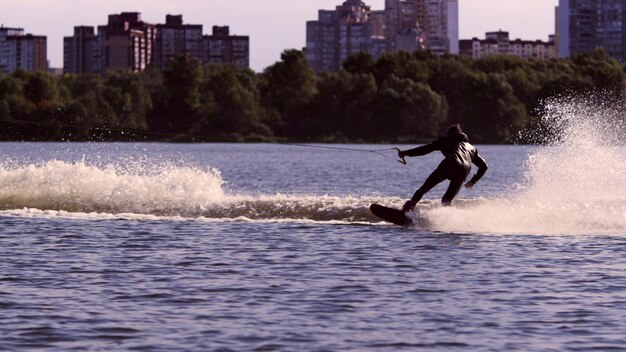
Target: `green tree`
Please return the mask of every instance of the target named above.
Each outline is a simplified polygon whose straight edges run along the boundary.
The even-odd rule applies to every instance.
[[[427,82],[431,74],[430,65],[437,62],[438,58],[429,57],[428,54],[421,55],[419,51],[413,54],[403,51],[397,52],[388,52],[384,54],[376,61],[374,69],[374,75],[376,79],[377,86],[381,87],[385,84],[386,80],[396,77],[403,79],[405,78],[417,82]]]
[[[81,135],[86,135],[87,131],[94,127],[117,126],[117,116],[115,112],[111,107],[105,92],[106,86],[102,77],[92,74],[66,74],[60,80],[60,87],[59,92],[61,103],[67,107],[67,115],[60,118],[66,123],[73,124],[83,132]]]
[[[604,92],[607,99],[611,98],[618,102],[624,102],[625,78],[625,74],[622,66],[615,60],[609,57],[605,50],[599,49],[592,53],[575,55],[571,60],[575,66],[574,70],[579,74],[590,79],[593,84],[595,90]]]
[[[340,139],[344,138],[359,139],[367,138],[372,135],[370,123],[371,105],[376,95],[377,89],[374,78],[372,74],[352,74],[346,71],[336,73],[329,73],[321,75],[318,81],[317,89],[318,93],[311,103],[307,113],[301,121],[302,126],[297,130],[302,131],[301,138],[312,139],[322,136],[327,139]]]
[[[445,60],[431,79],[432,85],[436,91],[445,96],[449,106],[449,112],[448,123],[460,122],[476,143],[494,143],[510,141],[523,126],[529,121],[524,104],[515,96],[513,87],[508,82],[505,75],[498,73],[486,73],[473,70],[461,61]]]
[[[350,73],[355,74],[369,74],[373,73],[375,64],[374,60],[370,54],[366,52],[359,52],[359,53],[349,56],[344,62],[342,66],[344,70]]]
[[[25,97],[34,103],[39,104],[56,100],[58,95],[57,83],[53,76],[46,73],[38,72],[30,72],[25,74],[25,80],[23,88],[23,93]]]
[[[408,79],[392,78],[383,86],[379,92],[375,106],[375,115],[373,125],[373,130],[387,138],[396,139],[415,139],[415,137],[428,138],[437,137],[441,124],[446,120],[446,104],[442,97],[430,89],[428,85]]]
[[[202,93],[201,106],[202,117],[197,122],[194,129],[194,133],[200,132],[211,135],[215,133],[224,134],[232,136],[270,135],[271,131],[261,122],[261,111],[259,105],[259,93],[256,87],[254,74],[248,70],[240,70],[231,65],[208,65],[205,70],[205,76],[200,89]]]
[[[316,94],[316,75],[301,51],[295,50],[286,50],[281,56],[281,61],[267,68],[262,76],[261,91],[261,106],[267,110],[267,116],[276,118],[267,122],[271,128],[280,135],[286,136],[291,133],[299,134],[303,132],[298,130],[298,121],[306,111],[307,106]]]
[[[161,132],[176,133],[187,134],[198,117],[197,115],[199,108],[200,97],[199,90],[202,76],[202,72],[200,62],[196,59],[187,55],[182,55],[172,60],[168,61],[163,76],[164,88],[162,96],[155,97],[154,101],[156,102],[150,123],[151,129]]]
[[[6,121],[11,119],[10,107],[7,101],[3,99],[0,99],[0,120]]]
[[[111,74],[107,77],[105,95],[111,98],[107,100],[114,110],[121,126],[127,129],[147,129],[147,120],[146,115],[152,108],[152,103],[151,96],[144,87],[142,80],[138,74],[128,71],[120,71]]]
[[[23,83],[19,80],[12,76],[8,76],[0,80],[0,98],[7,98],[12,95],[23,95],[22,89]]]

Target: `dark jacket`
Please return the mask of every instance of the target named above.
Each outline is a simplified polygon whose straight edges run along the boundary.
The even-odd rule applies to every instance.
[[[429,144],[405,151],[403,154],[407,156],[422,156],[437,150],[441,151],[445,158],[439,166],[439,168],[445,168],[450,170],[454,169],[458,170],[462,169],[465,173],[466,178],[471,169],[471,164],[474,163],[478,168],[476,175],[472,178],[470,182],[475,183],[479,181],[488,169],[488,166],[484,159],[480,156],[477,149],[469,143],[467,135],[463,133],[452,133],[447,136],[440,138]]]

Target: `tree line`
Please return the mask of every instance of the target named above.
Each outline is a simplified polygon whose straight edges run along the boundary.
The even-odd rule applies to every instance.
[[[414,142],[437,137],[446,125],[460,122],[476,143],[507,143],[515,141],[520,131],[541,128],[539,117],[542,100],[550,97],[593,91],[608,92],[606,98],[624,103],[625,81],[625,66],[607,56],[602,50],[565,59],[539,60],[502,56],[474,59],[450,55],[436,56],[426,51],[386,53],[376,60],[366,53],[355,54],[346,60],[340,72],[315,74],[301,51],[289,50],[282,53],[281,60],[259,73],[226,65],[203,65],[191,57],[183,55],[169,62],[163,71],[151,68],[139,73],[120,71],[101,76],[90,74],[68,74],[58,77],[39,72],[16,71],[9,75],[0,75],[0,140],[91,140],[95,141],[136,140],[199,141],[223,140],[258,141],[287,140],[327,142]]]

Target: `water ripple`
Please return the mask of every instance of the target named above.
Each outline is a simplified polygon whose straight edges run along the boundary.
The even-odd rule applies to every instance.
[[[235,350],[283,351],[300,350],[426,350],[433,351],[472,350],[491,351],[510,350],[621,350],[626,343],[621,334],[626,320],[626,258],[622,239],[614,236],[459,235],[400,230],[391,227],[299,226],[280,224],[187,223],[21,219],[0,219],[0,225],[5,220],[24,230],[19,236],[0,230],[0,333],[6,350]],[[83,233],[86,226],[90,228],[88,236]]]

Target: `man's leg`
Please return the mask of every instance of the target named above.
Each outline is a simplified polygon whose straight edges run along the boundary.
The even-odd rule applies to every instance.
[[[444,195],[442,199],[442,204],[445,206],[450,206],[452,201],[456,196],[462,187],[465,180],[465,178],[457,177],[452,179],[449,185],[447,190]]]
[[[414,195],[411,199],[411,201],[416,203],[420,201],[424,194],[428,192],[438,184],[446,179],[446,177],[442,171],[438,168],[429,176],[421,187],[416,191]]]

